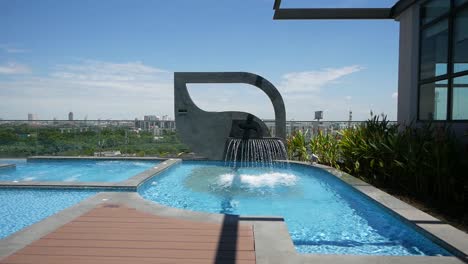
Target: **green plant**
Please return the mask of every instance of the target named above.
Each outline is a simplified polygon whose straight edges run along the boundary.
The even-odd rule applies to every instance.
[[[310,139],[309,145],[310,151],[314,154],[318,156],[318,161],[319,163],[327,165],[340,169],[340,165],[339,163],[341,156],[341,151],[339,145],[339,136],[329,135],[331,134],[325,134],[320,131],[319,134]]]
[[[381,121],[378,116],[373,116],[367,122],[356,128],[351,128],[344,130],[341,134],[342,138],[339,144],[342,154],[342,160],[346,171],[352,174],[368,180],[376,184],[386,184],[393,185],[398,181],[394,178],[394,172],[400,164],[397,157],[400,150],[401,143],[398,137],[398,126],[390,124],[384,115]]]
[[[361,126],[343,131],[339,146],[341,151],[342,169],[371,183],[398,193],[406,194],[432,205],[455,214],[463,214],[463,208],[466,201],[465,192],[467,185],[467,167],[468,159],[466,153],[449,126],[445,125],[428,123],[422,126],[399,127],[388,123],[385,117],[381,120],[377,117],[373,117]]]
[[[302,130],[297,130],[299,131],[294,131],[287,139],[287,147],[288,155],[289,159],[293,160],[302,161],[309,161],[309,156],[307,148],[306,138],[307,130],[306,132],[302,132]]]

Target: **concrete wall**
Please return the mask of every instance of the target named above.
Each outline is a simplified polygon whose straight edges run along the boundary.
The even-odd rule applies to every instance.
[[[419,5],[413,5],[401,14],[398,19],[400,23],[399,58],[398,100],[398,109],[397,120],[399,124],[407,125],[417,120],[418,90],[419,62]]]

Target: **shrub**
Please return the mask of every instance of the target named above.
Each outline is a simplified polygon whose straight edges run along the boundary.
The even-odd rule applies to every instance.
[[[287,147],[288,155],[289,159],[293,160],[302,161],[309,161],[309,156],[307,148],[306,140],[305,139],[307,132],[302,132],[302,130],[297,130],[299,131],[294,131],[291,136],[287,138]]]
[[[319,134],[314,137],[310,140],[309,145],[310,151],[318,156],[318,162],[322,164],[328,165],[333,167],[340,168],[339,161],[341,157],[341,151],[339,147],[339,136],[334,136],[329,134],[325,134],[319,131]]]

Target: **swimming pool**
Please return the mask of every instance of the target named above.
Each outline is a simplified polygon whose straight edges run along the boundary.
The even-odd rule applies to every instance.
[[[96,191],[84,190],[58,190],[36,189],[16,189],[0,188],[0,240],[26,227],[42,220],[93,195],[96,194]]]
[[[123,181],[156,165],[159,161],[120,160],[53,160],[27,161],[24,159],[10,160],[2,159],[0,163],[16,164],[16,168],[6,168],[0,170],[0,181],[51,181],[74,182],[116,182]]]
[[[299,253],[367,255],[397,255],[401,256],[414,255],[437,256],[437,255],[450,256],[451,254],[393,215],[387,210],[339,179],[325,171],[311,167],[291,164],[289,169],[283,168],[241,168],[237,170],[227,167],[221,162],[184,162],[145,182],[138,191],[144,198],[164,205],[189,210],[225,214],[283,216],[287,225],[296,249]]]

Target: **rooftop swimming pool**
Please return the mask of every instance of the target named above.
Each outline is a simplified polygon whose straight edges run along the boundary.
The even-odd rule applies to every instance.
[[[16,159],[12,160],[0,159],[0,163],[12,164],[16,164],[16,168],[8,168],[0,169],[0,181],[49,181],[72,182],[116,182],[123,181],[156,165],[159,161],[120,160],[53,160],[27,161],[24,159]]]
[[[42,220],[68,207],[72,206],[89,197],[97,193],[96,191],[84,190],[58,190],[36,189],[14,189],[0,188],[0,240],[24,228]]]
[[[437,255],[450,256],[451,254],[414,229],[411,225],[405,223],[375,202],[336,177],[321,169],[292,164],[287,168],[244,168],[234,169],[226,166],[221,162],[183,162],[152,178],[139,188],[140,195],[149,200],[168,206],[189,210],[216,213],[257,216],[280,216],[284,218],[297,251],[301,253],[324,254],[377,255],[397,255],[401,256],[414,255],[437,256]]]

